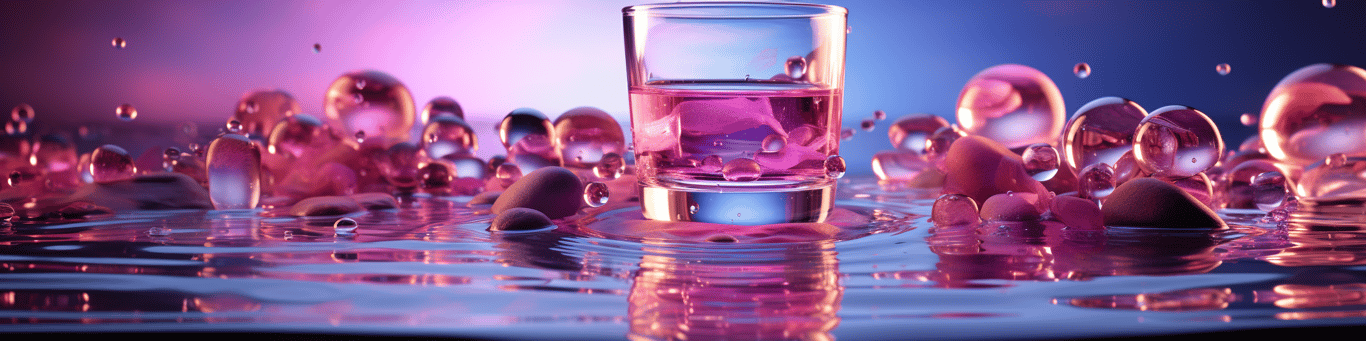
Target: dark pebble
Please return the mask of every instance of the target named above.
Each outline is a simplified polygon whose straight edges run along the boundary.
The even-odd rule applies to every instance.
[[[583,203],[582,195],[584,186],[578,176],[571,171],[561,167],[544,167],[527,174],[504,191],[495,202],[492,208],[492,213],[501,213],[509,209],[517,207],[528,208],[539,211],[552,219],[557,219],[573,215],[578,211]]]
[[[305,199],[300,201],[292,206],[290,210],[290,214],[296,216],[329,216],[342,215],[357,212],[362,209],[356,200],[349,197],[335,196],[320,196]]]
[[[1107,197],[1102,209],[1105,226],[1184,228],[1226,228],[1227,224],[1213,211],[1187,192],[1167,182],[1152,178],[1140,178],[1126,182],[1117,188]]]
[[[527,208],[514,207],[505,210],[497,215],[493,220],[488,230],[491,231],[526,231],[544,229],[555,225],[546,215],[539,211]]]

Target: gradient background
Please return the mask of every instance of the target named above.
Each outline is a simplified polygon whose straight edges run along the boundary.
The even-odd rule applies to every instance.
[[[239,97],[256,88],[280,88],[294,95],[306,112],[321,115],[324,90],[340,73],[374,68],[396,76],[410,88],[419,108],[434,96],[456,97],[481,135],[480,157],[502,154],[491,126],[510,110],[530,106],[553,117],[576,106],[596,106],[629,123],[620,8],[639,1],[4,1],[0,9],[0,109],[28,102],[38,112],[33,132],[73,132],[81,125],[110,127],[109,142],[136,153],[152,143],[165,143],[164,127],[188,121],[199,123],[204,134],[211,135],[231,114]],[[979,70],[1008,62],[1033,66],[1054,79],[1064,96],[1068,115],[1087,102],[1100,96],[1127,96],[1150,110],[1174,103],[1202,109],[1218,123],[1231,149],[1254,131],[1237,123],[1242,112],[1258,113],[1268,92],[1281,77],[1303,66],[1324,62],[1366,66],[1366,0],[1342,0],[1333,8],[1324,8],[1319,0],[1227,1],[840,1],[824,1],[850,10],[844,127],[855,127],[875,110],[885,110],[892,119],[918,111],[952,118],[960,87]],[[853,174],[871,174],[868,161],[874,151],[891,148],[885,131],[890,119],[871,132],[861,132],[841,147]],[[133,122],[118,121],[112,111],[121,103],[135,104],[140,116]],[[1072,65],[1087,61],[1094,70],[1088,79],[1072,76]],[[1213,70],[1218,63],[1232,64],[1232,73],[1222,77]],[[126,49],[114,49],[109,42],[116,37],[127,39]],[[311,50],[314,43],[322,44],[321,54]],[[93,148],[88,141],[80,152]]]

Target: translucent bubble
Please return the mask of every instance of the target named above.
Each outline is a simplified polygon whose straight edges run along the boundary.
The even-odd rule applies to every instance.
[[[1133,149],[1134,133],[1140,123],[1149,113],[1134,101],[1117,97],[1103,97],[1094,100],[1081,107],[1069,120],[1063,139],[1062,149],[1064,160],[1074,171],[1096,163],[1106,163],[1114,165],[1122,155]]]
[[[956,112],[958,124],[969,134],[983,136],[999,142],[1006,147],[1013,149],[1036,143],[1052,142],[1062,131],[1065,119],[1063,98],[1053,81],[1036,69],[1024,65],[1007,64],[991,67],[977,74],[964,87],[959,98]]]
[[[327,90],[323,109],[329,119],[340,122],[345,136],[350,136],[363,130],[369,138],[380,138],[384,147],[400,141],[407,141],[416,116],[413,98],[407,87],[394,77],[378,71],[360,71],[345,74],[336,79]]]
[[[976,224],[980,222],[978,204],[970,197],[960,194],[944,194],[934,201],[932,208],[931,219],[935,226],[942,227],[972,224]]]
[[[27,133],[28,124],[23,121],[8,121],[5,126],[5,130],[7,134],[12,135],[22,135]]]
[[[911,114],[898,119],[888,128],[888,136],[893,146],[900,150],[920,154],[926,154],[926,142],[930,136],[940,129],[950,125],[943,117],[926,114]]]
[[[261,175],[260,152],[251,141],[242,135],[226,134],[214,140],[208,147],[206,164],[210,198],[215,208],[220,210],[229,209],[251,209],[256,207],[259,202],[261,189],[260,184]]]
[[[626,152],[623,132],[618,122],[611,116],[604,111],[591,107],[577,107],[562,114],[554,121],[555,147],[559,158],[565,167],[588,168],[593,167],[599,163],[606,154],[613,154],[622,155]]]
[[[875,120],[871,119],[865,119],[860,122],[860,128],[866,132],[870,132],[874,130],[875,128]]]
[[[448,116],[453,116],[463,120],[465,118],[463,110],[459,103],[451,97],[447,96],[441,96],[432,99],[425,105],[421,113],[421,122],[428,123],[435,117]]]
[[[888,117],[887,116],[886,112],[882,110],[875,110],[873,113],[873,118],[876,120],[884,120]]]
[[[619,178],[624,173],[625,165],[623,158],[615,153],[608,153],[602,157],[601,161],[594,167],[594,174],[598,177],[604,179],[611,180]]]
[[[720,156],[716,155],[711,155],[704,158],[698,168],[704,172],[713,173],[721,171],[721,170],[724,165],[723,160]]]
[[[105,145],[96,149],[91,155],[90,173],[94,182],[102,183],[121,180],[131,178],[136,172],[133,158],[127,151],[120,147],[113,145]]]
[[[954,124],[949,126],[943,127],[936,130],[926,139],[925,146],[925,157],[928,159],[937,163],[941,161],[953,143],[958,139],[966,136],[966,133],[957,128]]]
[[[1221,75],[1225,75],[1229,74],[1231,70],[1231,66],[1229,64],[1225,63],[1221,63],[1216,66],[1216,72]]]
[[[322,48],[321,44],[320,43],[316,43],[312,45],[313,52],[318,53],[320,53]]]
[[[529,108],[518,108],[507,114],[498,126],[498,131],[500,139],[504,146],[509,149],[522,138],[528,135],[541,135],[547,137],[547,141],[553,133],[554,127],[550,121],[544,114],[537,110]]]
[[[462,119],[452,115],[445,115],[432,118],[424,127],[422,131],[421,147],[426,152],[428,157],[439,158],[449,155],[474,154],[478,148],[477,136],[473,128]]]
[[[824,167],[826,171],[826,174],[829,178],[838,179],[843,177],[846,171],[846,164],[844,159],[837,155],[832,155],[827,157],[824,163]]]
[[[1076,76],[1081,79],[1084,79],[1090,76],[1091,71],[1091,67],[1087,63],[1083,62],[1081,63],[1077,63],[1074,67],[1073,71]]]
[[[401,142],[393,145],[386,152],[385,157],[379,166],[389,184],[401,191],[410,192],[416,189],[419,184],[417,172],[421,159],[417,145],[410,142]]]
[[[1078,195],[1087,199],[1098,200],[1102,200],[1110,194],[1116,187],[1115,177],[1113,167],[1105,163],[1098,163],[1087,166],[1078,173]]]
[[[225,123],[225,128],[227,133],[234,134],[244,135],[243,132],[243,124],[239,121],[235,119],[231,119]]]
[[[1252,180],[1250,185],[1255,198],[1255,202],[1259,210],[1270,211],[1280,206],[1288,195],[1286,178],[1279,172],[1274,171],[1257,174]]]
[[[131,121],[137,118],[138,113],[135,107],[130,104],[126,103],[116,107],[116,116],[120,119],[124,121]]]
[[[355,232],[358,228],[358,223],[354,219],[350,218],[341,218],[335,221],[333,226],[336,234],[351,234]]]
[[[609,191],[608,186],[600,182],[589,182],[585,187],[583,191],[583,199],[588,206],[595,207],[600,207],[608,203],[609,199]]]
[[[1175,178],[1189,177],[1205,171],[1218,162],[1223,154],[1224,146],[1218,129],[1210,119],[1202,112],[1185,106],[1174,105],[1161,108],[1151,113],[1140,122],[1135,132],[1133,148],[1135,159],[1144,171],[1160,177]]]
[[[126,47],[126,40],[120,37],[112,38],[111,45],[116,48],[121,49],[122,49]]]
[[[11,114],[11,120],[15,121],[32,122],[35,116],[35,112],[33,108],[29,105],[25,103],[21,103],[12,109]]]
[[[1125,182],[1137,178],[1150,176],[1151,174],[1144,172],[1135,159],[1131,150],[1124,153],[1115,163],[1113,167],[1115,176],[1115,183],[1117,187]]]
[[[804,57],[798,56],[795,56],[788,58],[785,64],[785,74],[795,80],[799,80],[805,77],[807,62]]]
[[[429,193],[435,195],[446,195],[452,192],[452,184],[456,178],[456,166],[450,162],[445,160],[437,159],[419,165],[419,169],[417,174],[420,188],[423,192]]]
[[[1322,0],[1322,6],[1326,8],[1332,8],[1336,6],[1336,0]]]
[[[267,152],[279,155],[286,155],[296,158],[304,157],[308,153],[323,153],[327,149],[340,142],[340,138],[333,135],[329,127],[316,117],[308,114],[298,114],[286,118],[278,123],[271,131],[267,139]]]
[[[1355,66],[1335,64],[1314,64],[1300,69],[1286,76],[1270,92],[1262,110],[1259,131],[1262,140],[1269,154],[1278,160],[1301,166],[1313,164],[1334,153],[1343,153],[1349,156],[1366,156],[1366,71]]]
[[[1330,158],[1307,167],[1299,179],[1294,185],[1298,196],[1319,201],[1327,201],[1345,199],[1357,199],[1366,198],[1366,157],[1350,156],[1344,156],[1340,158]]]
[[[237,104],[235,113],[232,119],[239,121],[242,125],[242,133],[249,136],[262,138],[270,136],[271,131],[279,122],[288,117],[301,113],[300,105],[290,94],[281,90],[258,90],[243,95]]]
[[[1248,126],[1250,127],[1258,125],[1258,117],[1256,114],[1248,113],[1243,113],[1240,117],[1240,121],[1244,126]]]
[[[505,188],[510,186],[515,182],[521,178],[523,174],[521,169],[514,163],[507,162],[497,166],[495,173],[496,178],[500,180],[501,185]]]
[[[1058,172],[1059,166],[1059,155],[1055,148],[1046,143],[1037,143],[1026,147],[1021,156],[1024,162],[1026,172],[1039,181],[1048,181]]]
[[[851,128],[845,128],[841,130],[840,135],[841,140],[847,141],[852,139],[855,134],[855,130]]]
[[[761,174],[761,166],[754,160],[746,158],[736,158],[726,163],[721,172],[724,178],[729,181],[753,181],[758,179]]]

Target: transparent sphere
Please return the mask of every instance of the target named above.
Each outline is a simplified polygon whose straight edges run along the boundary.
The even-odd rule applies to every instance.
[[[410,142],[400,142],[390,147],[386,152],[385,157],[379,165],[387,181],[397,189],[404,192],[411,192],[419,186],[418,169],[421,159],[418,146]]]
[[[358,223],[354,219],[350,218],[339,218],[333,225],[335,233],[342,234],[350,234],[355,232],[358,227]]]
[[[832,179],[838,179],[843,177],[847,169],[846,163],[844,159],[838,155],[831,155],[825,160],[824,165],[827,176]]]
[[[876,123],[874,119],[868,118],[870,119],[865,119],[860,122],[860,126],[863,131],[868,132],[873,131],[876,127]]]
[[[443,159],[438,159],[419,164],[417,175],[420,189],[424,192],[436,195],[446,195],[452,193],[452,184],[456,178],[456,166],[452,163]]]
[[[1083,79],[1088,78],[1091,72],[1091,68],[1088,63],[1083,62],[1075,65],[1073,71],[1073,72],[1078,78]]]
[[[958,139],[966,136],[966,133],[956,127],[956,125],[949,125],[951,126],[942,127],[933,132],[926,141],[925,156],[930,160],[938,163],[942,160],[953,143]]]
[[[387,74],[377,71],[359,71],[345,74],[336,79],[328,88],[324,102],[324,111],[329,119],[340,123],[344,136],[352,136],[359,132],[363,132],[367,138],[382,138],[384,147],[402,141],[407,141],[415,120],[415,106],[411,93],[399,80]]]
[[[577,107],[562,114],[554,121],[553,130],[555,137],[555,148],[563,166],[579,168],[590,168],[600,163],[607,154],[623,155],[626,151],[623,132],[618,122],[611,116],[598,108],[588,107]]]
[[[132,156],[125,150],[119,146],[111,145],[105,145],[98,148],[91,154],[90,169],[90,173],[94,182],[102,183],[120,180],[130,178],[134,175],[136,170]]]
[[[555,128],[544,114],[537,110],[529,108],[518,108],[507,114],[498,126],[498,131],[499,137],[505,148],[511,149],[513,145],[527,135],[540,135],[545,136],[548,141]]]
[[[851,140],[854,136],[855,134],[855,130],[851,128],[845,128],[840,131],[840,139],[846,141]]]
[[[1253,180],[1260,174],[1279,171],[1275,164],[1267,160],[1249,160],[1240,163],[1227,172],[1225,181],[1221,184],[1221,191],[1223,195],[1224,207],[1242,209],[1257,208],[1257,194],[1252,185]]]
[[[233,118],[243,124],[242,133],[254,137],[270,137],[271,130],[284,118],[301,113],[300,104],[289,94],[281,90],[258,90],[244,95],[237,104]]]
[[[43,136],[33,144],[31,154],[29,158],[29,164],[38,168],[50,176],[76,170],[78,161],[75,144],[63,135],[49,134]]]
[[[877,152],[873,157],[871,161],[872,168],[879,180],[884,182],[891,181],[909,181],[914,179],[922,173],[933,166],[929,163],[921,156],[913,153],[898,150],[896,151],[885,151]]]
[[[225,124],[225,128],[227,133],[236,134],[242,135],[243,125],[241,122],[235,119],[229,119]]]
[[[623,159],[620,155],[613,153],[607,153],[593,169],[596,176],[603,179],[611,180],[619,178],[625,172],[625,163]]]
[[[784,70],[787,76],[795,80],[803,79],[806,75],[807,63],[806,58],[799,56],[794,56],[787,59]]]
[[[1106,163],[1114,165],[1121,156],[1133,148],[1134,134],[1139,124],[1149,113],[1134,101],[1117,97],[1103,97],[1091,101],[1079,109],[1070,119],[1064,134],[1062,148],[1064,159],[1072,169],[1077,170],[1096,163]]]
[[[1343,153],[1349,156],[1366,156],[1366,71],[1356,66],[1333,64],[1314,64],[1300,69],[1286,76],[1270,92],[1262,109],[1259,132],[1268,153],[1277,160],[1302,166],[1313,164],[1334,153]]]
[[[609,190],[608,186],[600,182],[590,182],[584,187],[583,196],[584,200],[587,205],[593,207],[600,207],[609,202]]]
[[[1216,65],[1216,72],[1221,75],[1228,75],[1231,71],[1231,67],[1229,64],[1225,63],[1221,63],[1221,64]]]
[[[1097,163],[1083,168],[1078,174],[1078,195],[1083,198],[1095,200],[1102,200],[1110,194],[1116,188],[1115,173],[1113,167],[1105,163]]]
[[[1212,121],[1202,112],[1185,106],[1174,105],[1161,108],[1151,113],[1140,122],[1135,134],[1133,147],[1135,159],[1143,170],[1158,177],[1177,178],[1190,177],[1209,169],[1217,163],[1223,154],[1224,146],[1218,129]]]
[[[1059,166],[1059,155],[1055,148],[1046,143],[1036,143],[1026,147],[1021,156],[1023,160],[1025,171],[1038,181],[1048,181],[1058,172]]]
[[[1299,197],[1319,201],[1324,201],[1366,198],[1366,157],[1353,156],[1349,157],[1339,155],[1339,158],[1327,158],[1308,167],[1295,184],[1295,191]]]
[[[943,117],[927,114],[911,114],[897,119],[888,129],[889,138],[893,146],[899,150],[911,152],[922,155],[926,153],[926,142],[933,133],[942,128],[949,127],[949,123]]]
[[[1279,171],[1271,171],[1256,175],[1252,180],[1251,187],[1258,209],[1265,211],[1270,211],[1280,206],[1284,201],[1289,193],[1286,179]]]
[[[433,99],[426,104],[422,111],[421,118],[423,123],[431,122],[432,118],[443,116],[453,116],[464,120],[464,113],[462,108],[456,100],[447,96],[441,96]]]
[[[960,225],[975,224],[979,223],[980,221],[978,204],[970,197],[960,194],[943,194],[933,203],[930,221],[937,227],[943,227]]]
[[[1014,149],[1032,144],[1053,142],[1062,130],[1065,122],[1064,104],[1062,96],[1053,81],[1041,72],[1031,67],[1013,64],[993,66],[980,72],[967,82],[959,97],[956,113],[957,121],[968,134],[983,136],[999,142],[1008,148]]]
[[[136,108],[130,104],[125,103],[116,107],[116,117],[124,121],[131,121],[137,118],[138,113]]]
[[[496,166],[495,177],[500,180],[501,185],[505,188],[510,186],[522,177],[523,173],[521,169],[516,164],[509,162]]]
[[[420,144],[421,148],[426,152],[428,157],[439,158],[450,155],[472,154],[478,150],[477,136],[473,128],[462,119],[454,116],[447,115],[434,117],[423,127]]]
[[[259,202],[261,190],[261,159],[260,152],[252,142],[244,136],[235,134],[226,134],[212,141],[208,148],[206,164],[210,198],[216,209],[251,209],[256,207]]]
[[[287,155],[295,158],[299,158],[310,152],[320,153],[339,142],[340,138],[332,134],[331,129],[316,117],[308,114],[298,114],[285,118],[280,121],[271,129],[267,139],[267,153],[279,155]]]

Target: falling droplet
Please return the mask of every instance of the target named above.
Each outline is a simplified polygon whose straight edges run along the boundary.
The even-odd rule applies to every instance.
[[[1021,155],[1023,160],[1026,172],[1032,176],[1035,180],[1042,181],[1048,181],[1059,171],[1059,155],[1055,148],[1046,143],[1037,143],[1027,147]]]
[[[608,180],[613,180],[619,178],[624,172],[625,166],[623,158],[619,155],[615,153],[606,153],[598,164],[594,166],[594,172],[597,177]]]
[[[316,53],[320,53],[322,48],[322,47],[320,43],[317,43],[313,44],[313,52]]]
[[[113,145],[105,145],[96,149],[91,155],[90,173],[94,182],[102,183],[120,180],[132,177],[136,172],[133,159],[124,148]]]
[[[1334,8],[1336,5],[1336,0],[1322,0],[1322,6],[1325,8]]]
[[[225,127],[227,132],[233,134],[241,134],[243,126],[241,122],[235,119],[233,119],[226,122]]]
[[[1091,68],[1088,63],[1083,62],[1081,63],[1077,63],[1074,67],[1074,73],[1078,78],[1083,79],[1087,78],[1091,73]]]
[[[353,234],[358,228],[358,223],[354,219],[350,218],[339,218],[334,224],[334,229],[337,234]]]
[[[882,110],[875,110],[873,113],[873,118],[876,120],[884,120],[888,117],[887,116],[886,112]]]
[[[773,134],[766,137],[761,143],[761,147],[763,152],[776,152],[782,150],[786,145],[786,138],[777,134]]]
[[[841,130],[840,136],[841,140],[847,141],[852,139],[855,134],[855,130],[851,128],[845,128]]]
[[[23,121],[10,121],[6,123],[5,128],[6,133],[10,135],[21,135],[27,133],[27,124]]]
[[[138,113],[135,107],[130,104],[126,103],[116,107],[116,116],[120,119],[124,121],[131,121],[137,118]]]
[[[846,164],[844,159],[838,155],[831,155],[825,160],[824,165],[827,176],[834,179],[838,179],[843,177],[846,171]]]
[[[29,105],[25,103],[21,103],[12,109],[11,116],[11,120],[17,121],[32,122],[34,118],[35,113],[33,108]]]
[[[115,37],[111,42],[111,44],[114,48],[121,49],[122,49],[126,47],[126,42],[123,38],[119,37]]]
[[[157,237],[164,237],[170,235],[172,231],[171,229],[163,226],[157,226],[151,228],[146,232],[148,236]]]
[[[583,193],[583,197],[586,204],[592,207],[600,207],[606,204],[609,200],[609,191],[607,186],[600,182],[589,182],[585,187]]]
[[[787,75],[793,79],[801,79],[805,76],[807,63],[804,57],[798,56],[793,56],[786,61],[785,70],[786,75]]]
[[[1258,124],[1258,117],[1256,114],[1248,113],[1243,113],[1240,117],[1240,121],[1244,126],[1253,127]]]
[[[1231,71],[1231,67],[1229,64],[1225,63],[1221,63],[1216,66],[1216,72],[1220,74],[1221,75],[1228,75]]]
[[[724,178],[729,181],[753,181],[758,179],[761,174],[761,166],[754,160],[746,158],[738,158],[727,162],[721,171]]]
[[[872,119],[865,119],[861,121],[860,126],[862,130],[866,132],[870,132],[874,130],[875,128],[875,121]]]

